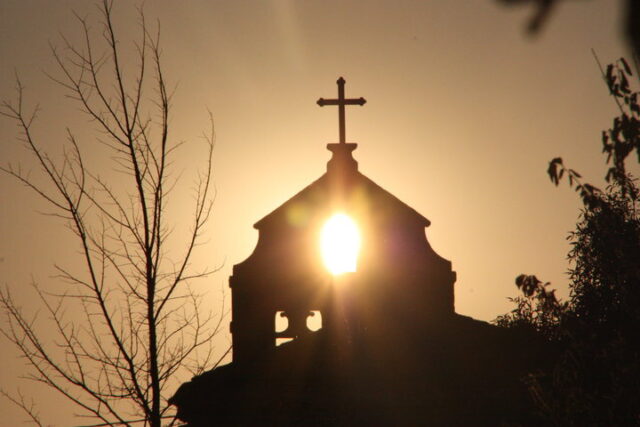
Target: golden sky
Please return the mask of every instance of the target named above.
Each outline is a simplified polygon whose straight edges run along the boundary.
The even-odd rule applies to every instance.
[[[200,136],[207,127],[207,107],[213,112],[217,131],[214,171],[217,194],[213,218],[196,262],[223,268],[208,281],[210,305],[216,310],[232,266],[250,255],[258,236],[252,225],[324,172],[330,154],[324,144],[338,141],[337,111],[315,105],[318,97],[336,97],[336,78],[345,77],[347,97],[366,97],[366,106],[347,108],[347,140],[360,144],[354,154],[362,172],[433,222],[426,233],[435,251],[452,262],[458,278],[455,288],[456,312],[489,321],[512,307],[506,298],[515,295],[514,277],[521,273],[534,273],[566,293],[566,237],[578,216],[579,200],[566,186],[554,188],[545,173],[548,160],[558,155],[595,184],[601,184],[605,169],[600,151],[600,131],[608,127],[615,111],[590,50],[594,49],[605,63],[627,54],[619,29],[620,3],[608,0],[561,3],[538,38],[523,36],[530,9],[503,8],[493,0],[263,0],[147,0],[146,17],[161,21],[164,68],[170,85],[176,85],[171,133],[175,139],[190,141],[177,158],[175,170],[183,175],[186,186],[175,194],[177,226],[189,213],[178,208],[190,199],[194,168],[202,156]],[[11,99],[16,70],[27,89],[27,102],[42,105],[36,128],[42,142],[54,152],[62,140],[67,125],[89,139],[93,126],[42,72],[56,72],[47,42],[58,43],[60,31],[74,41],[79,35],[71,11],[97,18],[97,9],[88,1],[5,0],[0,5],[0,97]],[[0,176],[0,278],[28,303],[27,284],[33,279],[47,285],[55,264],[73,264],[77,251],[59,220],[36,213],[45,206],[25,189],[5,176]],[[14,123],[0,119],[0,160],[31,166],[17,142]],[[116,2],[116,23],[124,48],[137,33],[135,9],[126,2]],[[10,389],[22,365],[3,345],[0,384]],[[16,410],[0,399],[0,410],[9,426],[19,421]],[[70,422],[61,409],[51,418],[62,426]]]

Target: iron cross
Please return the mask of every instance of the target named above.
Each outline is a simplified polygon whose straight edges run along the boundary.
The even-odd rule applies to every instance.
[[[355,99],[346,99],[344,92],[345,80],[341,77],[337,80],[338,90],[338,99],[326,99],[322,98],[318,99],[317,104],[322,107],[326,105],[337,105],[339,108],[339,123],[340,143],[346,143],[345,118],[345,105],[364,105],[367,101],[362,97]]]

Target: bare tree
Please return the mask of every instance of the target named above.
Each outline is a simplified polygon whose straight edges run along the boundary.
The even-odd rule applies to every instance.
[[[64,38],[61,50],[52,46],[53,55],[59,67],[59,77],[50,77],[65,89],[98,128],[99,135],[92,141],[83,141],[68,129],[62,157],[58,159],[47,152],[32,130],[38,109],[28,110],[23,103],[23,88],[18,79],[16,101],[3,103],[1,113],[16,122],[20,130],[20,139],[31,155],[43,179],[39,180],[10,164],[0,168],[43,198],[55,214],[68,225],[81,249],[82,269],[78,271],[56,265],[59,279],[65,283],[65,292],[56,292],[34,285],[43,308],[49,317],[46,335],[36,321],[19,306],[8,287],[0,291],[0,305],[7,317],[2,332],[28,362],[30,369],[29,378],[48,386],[75,404],[80,417],[92,425],[141,425],[159,426],[176,422],[166,397],[179,374],[198,373],[212,362],[212,337],[220,330],[224,309],[216,317],[202,309],[202,298],[191,288],[190,281],[210,275],[211,270],[195,271],[190,262],[212,209],[212,153],[214,142],[213,120],[210,113],[211,129],[205,136],[206,156],[195,186],[189,235],[171,236],[171,219],[167,217],[168,195],[179,181],[170,174],[173,156],[179,146],[169,135],[170,95],[162,72],[159,31],[151,33],[140,9],[140,39],[134,44],[137,62],[132,76],[125,71],[122,49],[114,28],[111,0],[104,0],[100,6],[102,31],[95,39],[87,19],[76,15],[84,38],[81,47]],[[88,145],[98,143],[109,151],[101,163],[110,163],[110,170],[126,177],[125,184],[111,185],[88,161],[84,153]],[[35,423],[40,421],[32,402],[23,396],[2,392],[22,409]],[[56,338],[50,338],[52,327]]]

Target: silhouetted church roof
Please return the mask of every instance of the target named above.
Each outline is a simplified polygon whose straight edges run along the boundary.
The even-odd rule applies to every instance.
[[[306,187],[256,223],[254,226],[257,230],[270,225],[269,224],[276,222],[282,222],[286,221],[287,213],[298,204],[303,203],[311,203],[319,205],[326,204],[331,196],[331,177],[329,171]],[[396,211],[402,211],[411,216],[425,227],[430,226],[430,221],[411,207],[383,188],[365,175],[354,169],[352,185],[360,188],[368,193],[367,201],[374,201],[381,205],[385,205],[388,210],[390,208]]]

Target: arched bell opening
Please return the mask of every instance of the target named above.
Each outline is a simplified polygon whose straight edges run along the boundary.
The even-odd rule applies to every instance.
[[[280,310],[275,312],[274,321],[274,325],[275,347],[285,343],[317,331],[322,328],[322,315],[320,310]]]
[[[322,329],[322,316],[321,311],[317,310],[312,310],[314,311],[310,311],[309,315],[306,320],[306,326],[311,332],[315,332]]]

